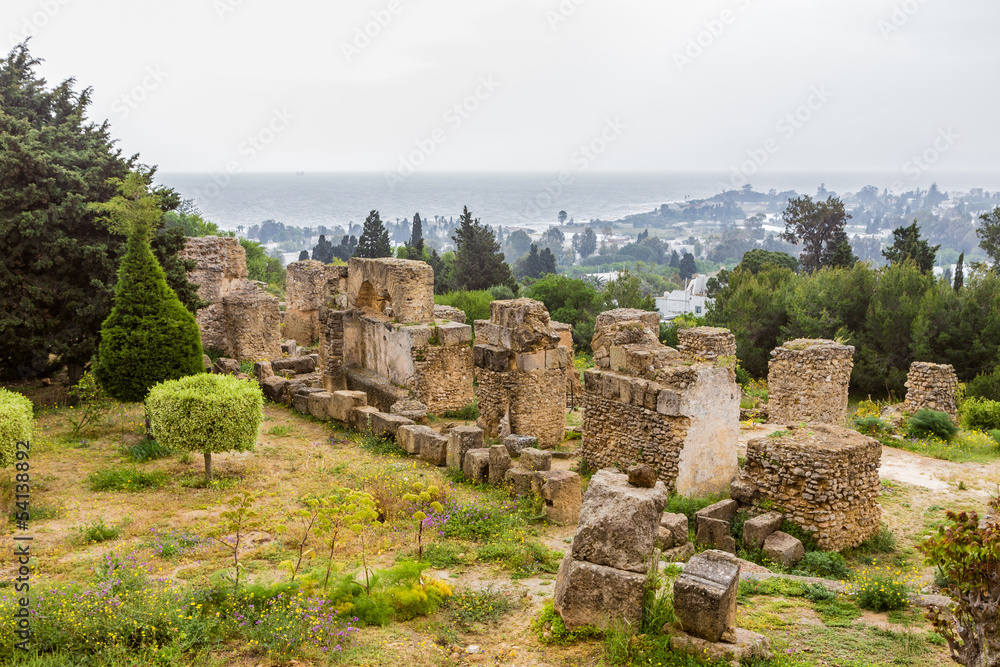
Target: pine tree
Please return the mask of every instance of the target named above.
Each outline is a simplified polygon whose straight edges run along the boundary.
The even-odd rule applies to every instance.
[[[909,227],[901,226],[893,231],[894,241],[893,245],[882,251],[883,255],[892,265],[909,259],[913,260],[923,273],[930,273],[933,269],[937,251],[940,249],[940,245],[931,247],[928,241],[920,239],[920,232],[916,219]]]
[[[408,246],[411,252],[411,258],[418,259],[422,257],[424,246],[424,241],[422,233],[422,221],[418,213],[415,212],[411,229],[411,237]]]
[[[363,231],[354,253],[354,257],[367,258],[380,258],[391,257],[393,253],[388,233],[381,219],[377,210],[372,210],[365,221]]]
[[[456,244],[453,279],[453,288],[465,290],[483,290],[496,285],[506,284],[513,288],[514,283],[509,264],[507,264],[493,233],[488,227],[482,225],[478,219],[474,219],[466,206],[459,221],[459,225],[452,237]]]
[[[697,268],[694,256],[690,253],[685,253],[679,264],[679,268],[680,278],[683,280],[688,280],[697,272]]]
[[[955,291],[957,292],[961,291],[964,285],[964,250],[958,258],[956,266],[953,286]]]
[[[119,269],[111,313],[103,323],[97,361],[94,367],[95,376],[108,395],[121,401],[142,401],[156,383],[204,372],[203,353],[198,326],[193,314],[187,310],[167,284],[164,273],[154,257],[149,242],[153,227],[162,216],[157,198],[148,192],[142,173],[134,172],[119,182],[121,195],[104,204],[91,205],[94,210],[105,215],[110,227],[127,236],[127,251]]]
[[[326,264],[332,262],[334,257],[333,244],[328,240],[327,240],[325,235],[321,234],[318,239],[316,246],[314,246],[312,253],[312,259]]]
[[[302,250],[299,255],[298,260],[299,261],[307,261],[310,259],[310,255],[308,250]]]

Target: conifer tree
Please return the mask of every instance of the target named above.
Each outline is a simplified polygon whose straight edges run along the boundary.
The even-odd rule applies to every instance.
[[[363,258],[380,258],[389,257],[393,255],[389,236],[377,210],[372,210],[365,221],[362,233],[353,256]]]
[[[960,292],[964,285],[964,250],[960,255],[957,261],[953,285],[955,292]]]
[[[418,259],[422,256],[424,248],[424,241],[422,233],[422,222],[419,213],[415,213],[413,219],[411,230],[411,237],[408,245],[411,252],[411,258]]]
[[[483,290],[496,285],[506,284],[513,288],[514,283],[510,268],[491,229],[481,224],[478,218],[474,220],[466,205],[459,221],[459,226],[452,237],[456,244],[453,279],[453,288],[465,290]]]

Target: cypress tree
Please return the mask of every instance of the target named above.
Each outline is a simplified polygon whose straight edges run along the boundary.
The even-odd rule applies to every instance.
[[[358,244],[353,256],[363,258],[378,258],[389,257],[393,255],[389,236],[377,210],[372,210],[365,221],[362,235],[358,240]]]
[[[415,251],[415,258],[421,257],[424,249],[424,240],[422,234],[422,222],[419,213],[415,213],[413,219],[411,230],[411,238],[409,244],[410,249]]]
[[[194,316],[181,302],[174,291],[167,285],[165,275],[150,247],[150,236],[157,217],[161,215],[156,198],[147,191],[142,173],[132,172],[121,183],[121,195],[104,204],[93,205],[94,210],[105,215],[110,227],[128,237],[126,253],[120,264],[111,313],[102,324],[98,358],[94,366],[95,375],[107,394],[121,401],[142,401],[156,383],[203,372],[203,353],[198,326]]]
[[[459,222],[459,226],[452,237],[456,244],[453,287],[465,290],[482,290],[497,285],[514,285],[513,276],[492,230],[473,217],[469,209],[465,206]]]
[[[958,258],[956,266],[953,286],[955,291],[960,292],[964,285],[964,250]]]

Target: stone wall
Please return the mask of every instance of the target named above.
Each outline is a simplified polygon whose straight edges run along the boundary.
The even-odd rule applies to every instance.
[[[390,258],[371,259],[351,258],[348,263],[347,295],[350,306],[366,312],[381,315],[402,323],[428,323],[434,321],[433,286],[434,275],[432,267],[425,262]]]
[[[473,363],[479,387],[477,392],[481,426],[489,437],[502,437],[512,433],[535,436],[543,448],[553,447],[563,440],[565,426],[565,403],[566,369],[569,362],[567,349],[559,345],[559,336],[551,328],[548,313],[543,303],[529,299],[491,302],[491,319],[476,321],[476,344],[473,353]]]
[[[695,360],[713,361],[717,359],[736,356],[736,348],[735,337],[728,329],[712,327],[693,327],[678,330],[679,343],[677,349],[686,359]]]
[[[656,338],[659,322],[642,311],[618,310],[600,314],[595,331],[595,358],[601,349],[600,366],[585,372],[584,419],[581,453],[589,465],[599,468],[647,463],[657,470],[659,478],[671,491],[684,495],[702,495],[723,491],[736,476],[738,469],[737,452],[740,392],[731,365],[687,362],[676,350],[661,345]]]
[[[936,364],[924,362],[913,362],[910,368],[906,384],[907,391],[902,410],[913,413],[925,408],[949,414],[953,419],[957,419],[957,405],[955,395],[958,381],[954,368],[950,365]]]
[[[845,422],[848,402],[848,387],[853,365],[854,346],[840,345],[832,340],[814,339],[797,339],[786,343],[771,352],[768,377],[769,393],[768,413],[770,423],[787,424],[809,421],[841,425]]]
[[[572,325],[554,321],[550,321],[550,326],[559,336],[559,345],[567,348],[568,361],[566,369],[567,383],[566,381],[567,406],[578,406],[582,403],[583,395],[583,386],[580,371],[573,365],[574,353],[574,346],[572,334]]]
[[[286,271],[286,303],[284,337],[295,340],[302,345],[310,345],[319,338],[320,326],[318,314],[320,306],[324,306],[329,294],[346,291],[346,267],[327,266],[318,261],[305,260],[288,264]]]
[[[467,318],[466,314],[463,310],[451,306],[434,304],[434,319],[441,321],[451,321],[465,324]]]
[[[459,410],[474,402],[472,350],[467,339],[450,345],[432,344],[414,350],[416,375],[415,380],[415,388],[418,400],[426,406],[429,413],[438,414],[452,410]],[[464,329],[471,336],[471,329],[465,325]]]
[[[856,546],[879,531],[882,510],[876,501],[880,491],[879,469],[882,446],[877,440],[854,431],[822,423],[809,423],[802,427],[790,426],[777,437],[771,436],[753,439],[748,442],[745,466],[741,473],[741,481],[754,487],[750,494],[758,507],[768,500],[769,507],[785,513],[787,518],[813,534],[820,549],[837,551]]]
[[[203,347],[219,349],[224,356],[242,361],[269,359],[280,354],[280,326],[281,317],[277,298],[267,293],[262,284],[248,280],[245,251],[235,237],[210,237],[188,238],[186,246],[179,254],[180,258],[196,260],[196,266],[188,274],[189,280],[200,285],[198,293],[201,298],[212,303],[198,311],[196,316],[201,332]]]

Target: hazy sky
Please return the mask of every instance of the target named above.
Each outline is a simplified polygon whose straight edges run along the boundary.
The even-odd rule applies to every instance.
[[[3,0],[1,37],[8,47],[30,33],[32,54],[46,60],[40,71],[53,83],[71,76],[94,89],[93,115],[110,120],[123,149],[166,172],[283,171],[530,170],[748,170],[753,159],[765,170],[1000,170],[1000,125],[997,121],[1000,4],[981,0],[370,0],[345,2],[238,0]]]

